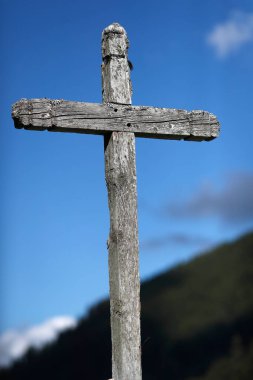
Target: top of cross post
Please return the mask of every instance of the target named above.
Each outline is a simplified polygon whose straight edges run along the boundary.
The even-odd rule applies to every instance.
[[[111,24],[103,30],[103,34],[113,33],[120,34],[125,34],[126,36],[126,32],[124,28],[118,23],[113,23]]]
[[[131,104],[132,89],[130,75],[130,65],[128,59],[128,51],[129,43],[125,29],[118,23],[113,23],[105,28],[102,34],[102,86],[103,102],[108,103],[127,104]]]
[[[118,23],[112,23],[112,24],[108,26],[103,30],[102,37],[102,57],[104,58],[110,56],[117,56],[123,58],[127,56],[127,50],[129,46],[129,43],[125,29]]]

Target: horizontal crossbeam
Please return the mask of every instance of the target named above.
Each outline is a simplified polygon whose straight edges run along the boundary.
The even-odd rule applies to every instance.
[[[151,107],[124,105],[110,103],[106,104],[101,104],[44,99],[31,99],[33,100],[22,99],[13,105],[13,110],[12,115],[16,128],[22,128],[30,130],[45,130],[59,132],[69,132],[104,135],[111,132],[132,132],[138,137],[165,139],[178,139],[198,141],[208,141],[217,137],[219,133],[219,123],[216,117],[212,114],[205,111],[187,111],[183,110]]]

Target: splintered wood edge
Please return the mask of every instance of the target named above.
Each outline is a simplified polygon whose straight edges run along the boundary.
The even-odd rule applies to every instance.
[[[130,132],[135,133],[136,137],[163,139],[179,139],[197,141],[211,141],[219,136],[220,126],[216,116],[209,112],[196,110],[192,111],[164,108],[125,105],[110,103],[99,104],[93,103],[76,102],[61,100],[39,99],[22,99],[13,105],[12,112],[15,127],[19,129],[36,130],[45,130],[57,132],[61,131],[66,132],[105,135],[114,131],[121,132]]]

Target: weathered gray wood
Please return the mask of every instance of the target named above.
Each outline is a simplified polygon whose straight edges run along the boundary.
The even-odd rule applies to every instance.
[[[106,181],[108,190],[108,194],[110,214],[110,233],[108,241],[109,259],[110,289],[111,328],[112,338],[112,351],[113,355],[112,359],[113,377],[114,380],[126,380],[130,379],[137,380],[141,379],[140,327],[140,288],[138,254],[138,238],[137,215],[135,151],[134,135],[131,133],[113,132],[108,142],[106,136],[105,155]]]
[[[140,291],[138,241],[137,204],[135,149],[135,140],[134,133],[126,132],[113,132],[105,137],[105,170],[110,212],[110,233],[108,241],[110,286],[110,299],[112,346],[112,376],[114,380],[141,380],[140,320]],[[131,92],[130,77],[127,56],[128,41],[125,31],[119,24],[113,24],[104,30],[102,38],[102,47],[103,63],[102,67],[103,87],[103,101],[129,104],[131,100]]]
[[[102,66],[102,86],[103,102],[127,104],[131,104],[132,87],[130,77],[130,72],[128,63],[127,54],[129,43],[126,33],[123,27],[116,23],[114,23],[105,28],[102,35],[102,57],[103,61]]]
[[[103,100],[104,104],[96,104],[44,99],[22,100],[13,105],[12,115],[16,128],[22,128],[30,130],[45,130],[59,132],[71,132],[93,134],[100,134],[105,136],[105,169],[110,211],[110,233],[108,241],[110,282],[112,340],[112,363],[114,380],[141,380],[140,323],[140,287],[138,263],[138,240],[135,141],[134,136],[168,139],[179,139],[199,141],[205,140],[209,141],[219,136],[219,123],[213,114],[203,111],[186,111],[182,110],[139,106],[135,107],[131,106],[131,99],[132,91],[129,66],[127,57],[128,41],[125,30],[118,24],[112,24],[104,30],[102,37],[102,52],[103,62],[102,66]]]
[[[16,128],[22,128],[34,130],[42,130],[72,132],[99,134],[106,134],[114,131],[123,132],[132,132],[138,137],[147,137],[167,139],[189,139],[198,141],[205,140],[211,140],[218,136],[219,132],[219,123],[213,114],[203,111],[193,111],[189,112],[184,110],[126,105],[107,103],[107,93],[105,90],[104,94],[105,104],[99,104],[67,101],[61,100],[37,99],[28,100],[24,99],[14,104],[12,114]],[[107,67],[115,64],[114,61],[125,60],[126,58],[113,57],[108,64],[103,63],[103,72],[110,72],[108,81],[103,80],[105,88],[110,88],[110,84],[106,83],[112,81],[112,70]],[[118,85],[116,88],[120,89],[120,100],[131,100],[130,96],[123,97],[124,90]],[[120,62],[118,70],[119,72],[123,64]],[[115,98],[116,90],[114,89],[113,93]],[[130,85],[127,90],[130,91]]]

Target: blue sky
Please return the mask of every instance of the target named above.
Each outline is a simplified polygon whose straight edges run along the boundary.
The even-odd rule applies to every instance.
[[[125,26],[130,42],[129,57],[132,62],[133,104],[186,109],[204,109],[217,115],[223,129],[218,140],[203,143],[136,139],[140,249],[140,271],[142,278],[147,278],[225,240],[232,239],[253,228],[253,156],[252,149],[253,133],[252,78],[253,56],[253,1],[201,0],[105,2],[72,1],[0,0],[1,30],[1,128],[1,272],[0,280],[1,302],[0,331],[25,328],[56,316],[67,315],[75,318],[82,315],[88,307],[108,294],[108,275],[106,241],[109,229],[109,218],[104,173],[103,140],[101,136],[81,135],[15,130],[11,117],[11,105],[21,98],[49,98],[101,103],[101,33],[106,26],[115,21]]]

